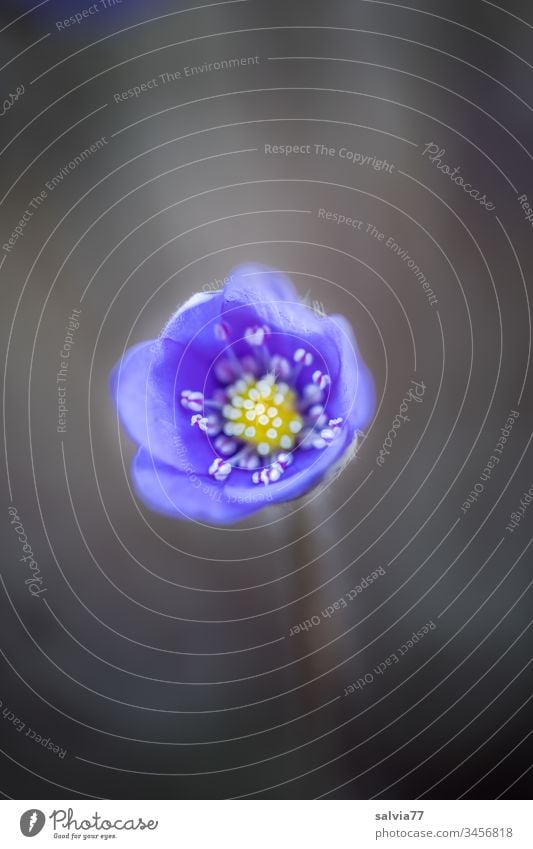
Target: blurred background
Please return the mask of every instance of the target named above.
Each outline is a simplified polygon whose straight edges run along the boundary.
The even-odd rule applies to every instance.
[[[527,2],[436,0],[411,6],[375,0],[230,0],[224,3],[4,1],[0,13],[2,108],[0,131],[2,332],[4,359],[0,698],[4,797],[22,798],[496,798],[528,798],[531,792],[531,518],[524,495],[531,486],[531,314],[532,233],[527,204],[533,205],[531,60],[533,18]],[[132,492],[128,469],[136,448],[121,430],[108,393],[108,373],[129,345],[157,336],[171,313],[194,292],[215,290],[238,262],[258,261],[288,273],[312,309],[347,315],[376,383],[379,408],[354,460],[326,489],[226,528],[172,520],[147,510]],[[376,460],[413,379],[427,387],[380,467]],[[59,422],[57,380],[67,344],[66,415]],[[349,605],[322,613],[355,589]],[[284,155],[289,144],[306,152]]]

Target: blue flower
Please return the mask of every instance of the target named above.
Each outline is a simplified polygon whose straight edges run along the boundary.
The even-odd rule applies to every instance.
[[[320,316],[300,301],[292,282],[282,274],[263,266],[251,264],[237,267],[222,290],[193,295],[170,320],[158,339],[141,343],[128,350],[113,371],[110,384],[121,422],[139,447],[131,473],[139,496],[152,510],[179,518],[230,525],[270,504],[296,498],[315,486],[335,467],[373,417],[375,406],[373,381],[359,353],[349,323],[341,316]]]

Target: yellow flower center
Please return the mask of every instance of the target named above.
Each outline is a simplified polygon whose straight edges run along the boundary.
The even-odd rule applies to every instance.
[[[227,389],[229,403],[225,404],[222,411],[225,419],[224,431],[226,435],[235,437],[244,442],[254,445],[261,456],[266,456],[280,449],[289,450],[294,446],[296,434],[302,429],[303,421],[295,406],[295,393],[285,382],[276,383],[274,375],[268,374],[257,381],[252,375],[246,374]]]

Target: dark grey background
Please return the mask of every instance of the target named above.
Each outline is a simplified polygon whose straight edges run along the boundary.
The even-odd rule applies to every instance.
[[[532,482],[529,291],[533,259],[531,226],[523,219],[516,194],[533,196],[531,97],[533,22],[529,3],[433,0],[410,7],[390,2],[238,2],[191,6],[182,2],[124,3],[60,32],[55,23],[85,6],[50,1],[24,16],[31,4],[1,4],[2,100],[23,83],[26,92],[0,119],[2,245],[37,192],[74,156],[103,135],[109,142],[51,192],[1,266],[3,349],[6,359],[1,613],[2,791],[9,798],[212,798],[234,796],[302,798],[528,797],[530,793],[531,603],[531,508],[512,535],[505,527]],[[166,519],[148,511],[132,496],[127,468],[136,448],[120,431],[108,393],[108,373],[127,345],[156,336],[173,310],[194,292],[215,285],[241,261],[259,261],[290,273],[303,297],[349,317],[376,382],[380,407],[355,460],[328,488],[223,529]],[[168,71],[240,56],[259,56],[259,64],[185,78],[116,104],[113,95]],[[333,157],[265,155],[264,144],[316,144],[374,155],[395,165],[390,174]],[[69,369],[67,433],[57,434],[56,374],[68,316],[82,309]],[[28,595],[19,544],[6,511],[15,504],[40,566],[46,591],[38,600]],[[428,387],[381,469],[375,459],[413,377]],[[464,516],[461,510],[513,409],[520,413],[499,465],[476,504]],[[290,627],[320,613],[380,565],[387,572],[347,607],[306,633],[290,637]],[[430,141],[445,149],[444,160],[495,203],[495,211],[485,210],[421,155]],[[386,673],[347,697],[343,688],[372,671],[430,619],[438,626]],[[396,240],[424,272],[439,301],[432,306],[406,264],[365,231],[368,222]],[[61,759],[15,728],[10,713],[68,752]],[[362,232],[318,219],[320,207],[365,221]]]

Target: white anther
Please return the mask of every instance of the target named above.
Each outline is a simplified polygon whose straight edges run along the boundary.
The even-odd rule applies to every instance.
[[[328,426],[320,431],[320,437],[326,441],[329,445],[338,435],[341,431],[342,418],[329,419]]]
[[[298,348],[294,353],[293,358],[296,363],[301,363],[305,366],[311,365],[313,361],[313,355],[309,352],[302,348]]]
[[[270,332],[269,328],[266,326],[256,326],[245,329],[244,337],[249,344],[253,346],[262,346],[264,343]]]
[[[256,484],[263,483],[266,485],[269,483],[268,473],[266,469],[262,469],[261,471],[256,471],[252,476],[252,482]]]
[[[267,485],[278,480],[292,460],[287,454],[280,454],[270,466],[255,472],[252,476],[252,481],[257,484],[261,483]]]
[[[198,412],[202,411],[204,399],[203,393],[189,390],[183,390],[181,393],[181,404],[187,409],[193,412]]]
[[[191,426],[198,426],[201,431],[207,432],[208,428],[208,418],[200,414],[196,414],[191,417]]]
[[[227,461],[220,458],[216,458],[213,462],[209,468],[209,473],[217,480],[221,481],[226,479],[232,470],[232,465]]]
[[[315,383],[319,388],[321,390],[325,389],[331,382],[329,375],[324,373],[320,370],[316,370],[312,376],[313,383]]]

